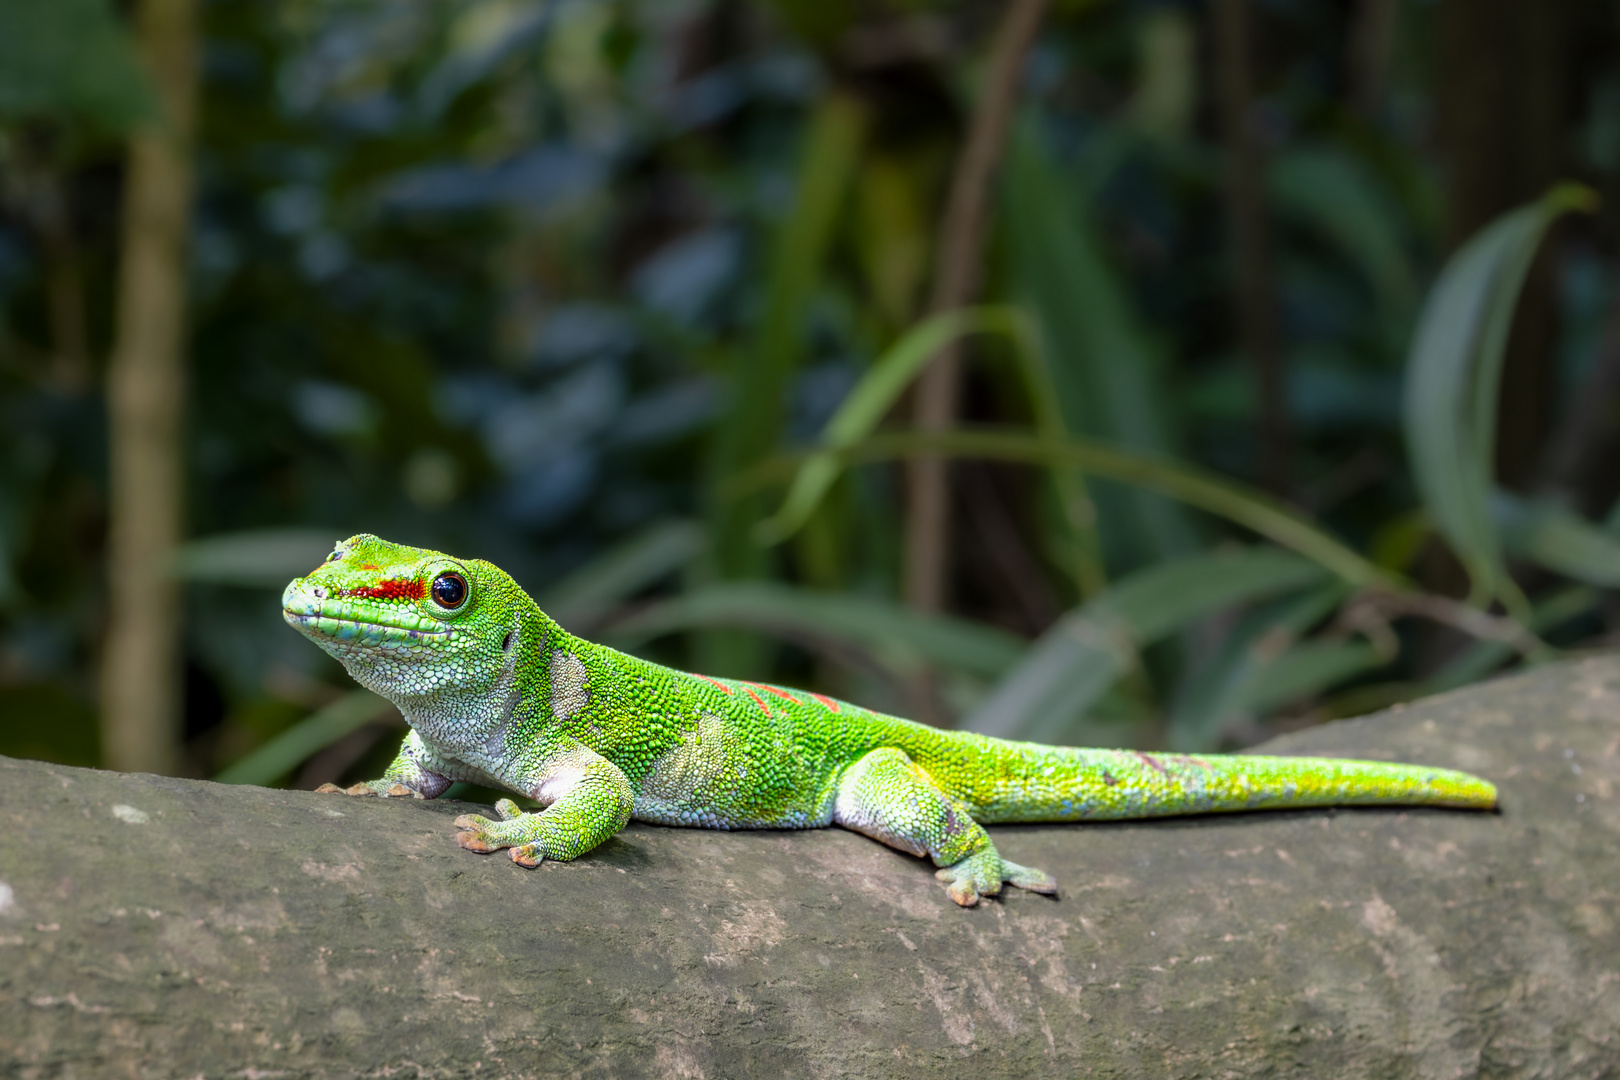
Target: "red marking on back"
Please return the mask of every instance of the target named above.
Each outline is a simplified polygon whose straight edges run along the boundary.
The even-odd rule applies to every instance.
[[[1137,756],[1145,763],[1158,772],[1167,775],[1167,771],[1162,764],[1150,755],[1142,752],[1137,752]]]
[[[754,683],[747,684],[788,701],[796,705],[801,703],[800,701],[781,689],[764,684]]]
[[[734,695],[735,691],[717,680],[710,677],[693,673],[687,673],[692,677],[707,682],[716,687],[728,695]]]
[[[754,689],[748,685],[744,685],[745,692],[755,701],[768,717],[773,715],[769,707]]]
[[[392,600],[403,599],[415,600],[422,599],[426,594],[426,583],[420,579],[394,579],[384,580],[373,586],[363,586],[344,590],[344,596]]]
[[[840,713],[840,706],[838,702],[820,694],[814,693],[809,694],[826,708],[835,713]]]

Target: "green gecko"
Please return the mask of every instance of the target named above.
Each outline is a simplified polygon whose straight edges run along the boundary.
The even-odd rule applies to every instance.
[[[339,543],[323,565],[286,586],[283,618],[343,664],[357,682],[396,703],[412,729],[382,778],[349,787],[347,794],[436,798],[459,780],[520,792],[543,806],[528,814],[507,798],[496,803],[502,821],[469,814],[456,819],[460,846],[481,853],[505,848],[521,866],[578,858],[635,820],[720,829],[845,827],[932,862],[952,901],[967,908],[1004,885],[1055,895],[1051,876],[1002,858],[983,826],[994,823],[1091,821],[1238,810],[1368,804],[1417,804],[1490,810],[1497,800],[1493,784],[1465,773],[1429,767],[1313,758],[1161,754],[1054,747],[933,728],[812,693],[753,682],[684,673],[572,636],[541,610],[511,577],[492,564],[394,544],[364,533]]]

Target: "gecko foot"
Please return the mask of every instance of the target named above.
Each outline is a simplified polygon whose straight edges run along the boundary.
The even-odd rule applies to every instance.
[[[993,849],[980,851],[936,872],[936,878],[947,883],[946,890],[952,900],[962,907],[975,906],[981,897],[994,896],[999,893],[1004,882],[1026,890],[1051,895],[1057,893],[1057,882],[1043,871],[1001,859]]]
[[[456,818],[454,824],[460,831],[457,836],[458,844],[465,849],[486,854],[507,847],[514,863],[533,868],[545,859],[543,847],[532,839],[531,815],[526,813],[510,799],[501,799],[494,805],[503,820],[498,822],[479,815],[463,815]]]

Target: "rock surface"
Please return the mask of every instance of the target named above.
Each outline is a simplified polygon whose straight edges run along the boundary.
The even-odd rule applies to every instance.
[[[466,805],[353,799],[0,760],[0,1075],[22,1077],[584,1076],[589,1077],[1309,1077],[1604,1076],[1620,1069],[1620,665],[1609,659],[1556,665],[1386,714],[1319,727],[1269,744],[1267,750],[1417,761],[1477,771],[1502,786],[1501,814],[1414,810],[1287,812],[1110,825],[996,828],[1008,857],[1050,870],[1066,888],[1059,901],[1015,891],[976,910],[957,910],[923,863],[846,832],[714,833],[634,825],[583,860],[530,870],[458,849],[450,822]]]

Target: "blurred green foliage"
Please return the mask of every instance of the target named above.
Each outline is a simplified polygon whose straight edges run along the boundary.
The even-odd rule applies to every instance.
[[[1266,37],[1254,122],[1264,133],[1293,456],[1283,498],[1255,491],[1257,392],[1231,316],[1232,243],[1222,213],[1223,152],[1211,118],[1201,5],[1128,0],[1057,4],[1032,53],[994,197],[983,308],[924,320],[941,206],[998,5],[612,0],[207,0],[192,269],[187,547],[171,571],[187,578],[188,765],[197,774],[308,785],[374,768],[398,729],[324,657],[280,623],[276,591],[358,530],[500,563],[569,627],[678,665],[807,685],[914,715],[937,696],[958,723],[1015,738],[1202,749],[1479,678],[1513,661],[1606,642],[1620,566],[1616,526],[1581,516],[1620,487],[1620,470],[1505,493],[1492,485],[1499,372],[1522,283],[1540,249],[1554,268],[1561,415],[1576,412],[1619,346],[1604,337],[1615,259],[1606,215],[1543,239],[1560,214],[1593,202],[1586,188],[1565,187],[1502,218],[1446,260],[1443,157],[1433,135],[1433,5],[1399,4],[1388,84],[1372,112],[1355,103],[1343,44],[1358,6],[1314,0],[1256,5]],[[93,684],[102,613],[106,449],[100,392],[118,234],[119,142],[149,100],[112,4],[0,0],[0,753],[95,762]],[[955,460],[951,615],[923,616],[899,605],[903,457],[925,449]],[[908,435],[903,389],[933,349],[959,334],[970,344],[962,433]],[[1570,120],[1571,172],[1603,189],[1619,164],[1603,133],[1620,128],[1620,67],[1590,60],[1587,109]],[[88,379],[63,358],[74,332],[87,344]]]

